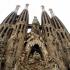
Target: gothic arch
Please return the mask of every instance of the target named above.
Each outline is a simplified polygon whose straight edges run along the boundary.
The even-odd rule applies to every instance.
[[[42,41],[41,43],[41,40],[37,38],[38,39],[33,39],[27,43],[25,50],[26,50],[27,56],[28,57],[30,53],[32,48],[34,45],[38,45],[42,53],[43,55],[44,53],[43,57],[45,61],[47,59],[45,59],[48,55],[48,53],[46,47]]]

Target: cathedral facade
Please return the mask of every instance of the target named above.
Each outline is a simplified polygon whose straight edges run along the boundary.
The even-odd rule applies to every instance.
[[[52,9],[49,9],[49,10],[51,14],[51,18],[45,10],[43,5],[42,8],[41,21],[41,25],[39,22],[37,18],[38,17],[34,17],[32,24],[29,24],[29,19],[28,4],[26,4],[26,8],[22,11],[20,15],[17,15],[17,12],[19,8],[19,4],[16,8],[14,12],[13,10],[4,20],[0,25],[0,70],[70,70],[70,35],[66,28],[59,18],[53,13]],[[29,31],[28,33],[28,29],[31,29],[30,33]]]

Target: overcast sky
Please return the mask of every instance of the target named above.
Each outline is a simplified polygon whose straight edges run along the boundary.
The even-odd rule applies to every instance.
[[[30,17],[29,15],[30,19],[29,17],[30,21],[29,19],[30,23],[31,23],[33,19],[34,16],[37,16],[40,22],[41,22],[40,18],[41,20],[41,14],[42,10],[41,9],[41,5],[44,5],[45,7],[45,9],[48,13],[50,16],[48,9],[51,8],[52,8],[56,16],[57,15],[59,17],[64,24],[70,33],[70,0],[0,0],[0,24],[2,21],[10,12],[14,10],[17,4],[21,5],[20,9],[19,9],[18,13],[19,15],[24,8],[26,3],[29,3],[30,4],[29,9],[29,13]]]

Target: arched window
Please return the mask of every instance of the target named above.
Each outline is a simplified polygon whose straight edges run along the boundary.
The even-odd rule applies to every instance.
[[[42,53],[40,48],[38,44],[34,44],[36,45],[32,46],[30,53],[30,55],[34,55],[35,52],[40,54],[41,58],[42,57]]]

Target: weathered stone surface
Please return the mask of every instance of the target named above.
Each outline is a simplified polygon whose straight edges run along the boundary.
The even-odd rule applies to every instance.
[[[9,15],[3,22],[7,22],[6,23],[0,24],[0,70],[70,70],[70,35],[66,30],[66,29],[62,24],[59,19],[55,16],[54,15],[51,19],[49,16],[46,12],[45,9],[42,13],[42,17],[41,21],[42,21],[41,25],[40,25],[38,20],[37,17],[35,17],[32,23],[33,24],[28,24],[29,20],[28,22],[28,10],[26,9],[24,9],[22,13],[18,16],[16,13],[16,15],[12,13],[10,17]],[[28,29],[32,29],[31,30],[28,34]]]

